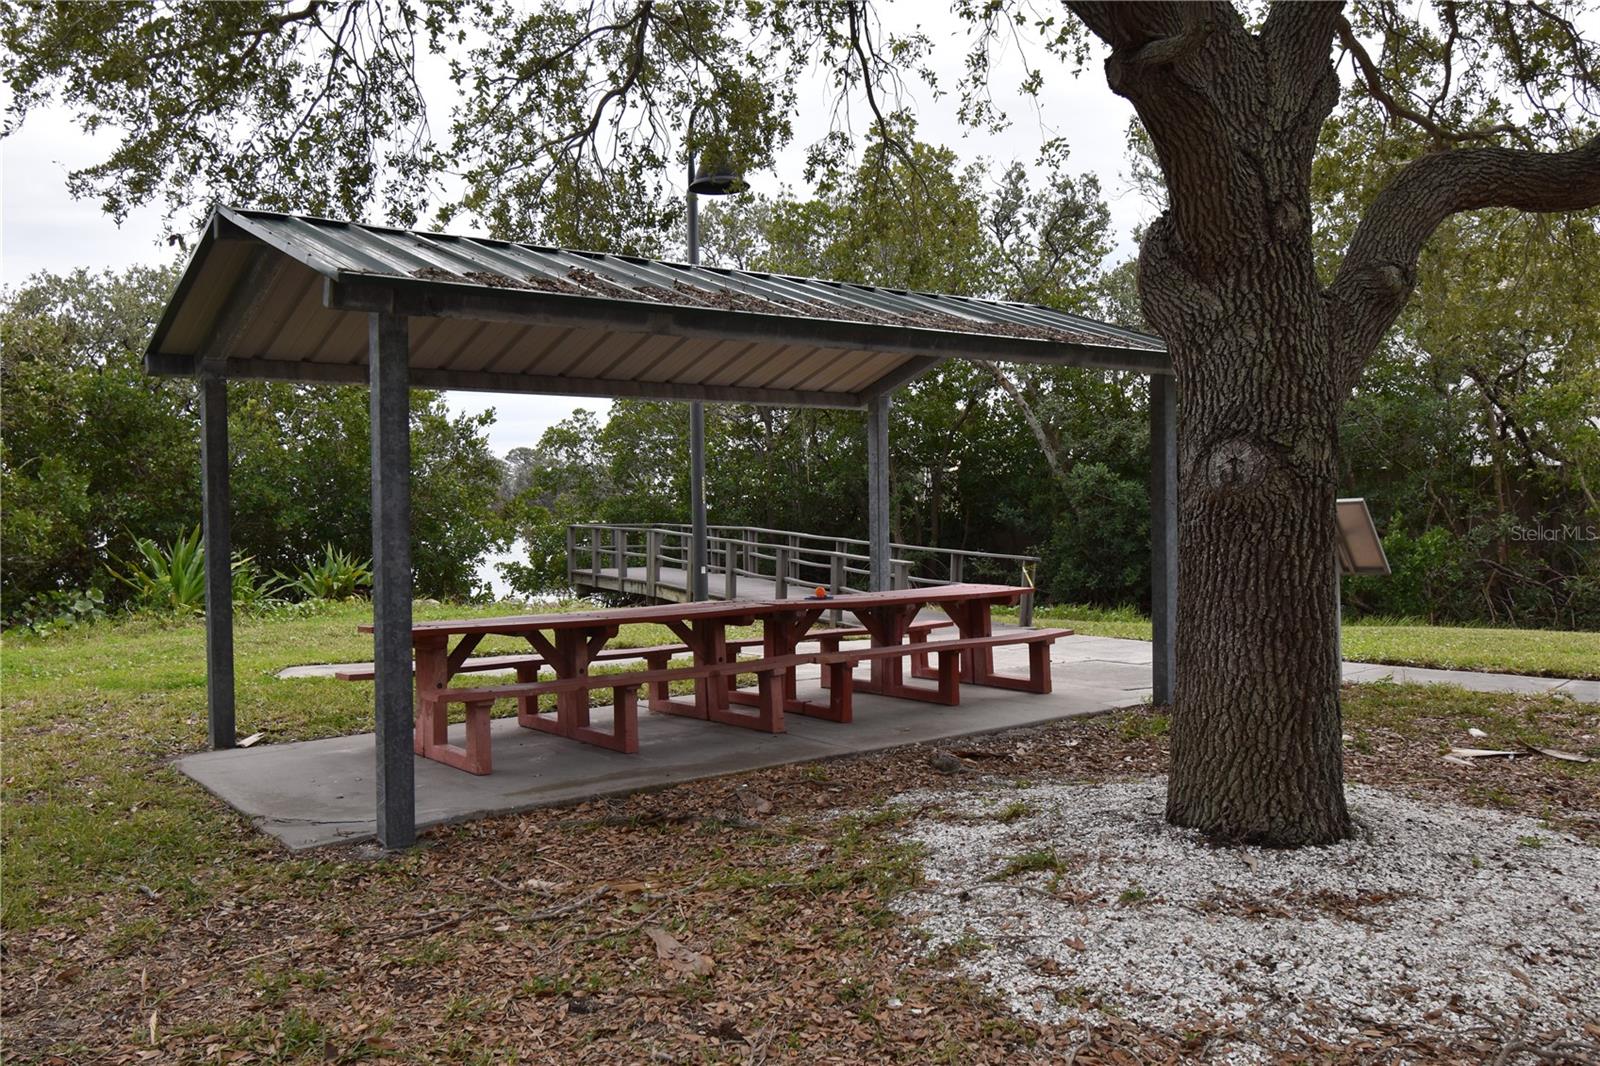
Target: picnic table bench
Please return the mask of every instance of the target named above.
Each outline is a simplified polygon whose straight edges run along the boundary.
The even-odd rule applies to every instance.
[[[494,701],[516,699],[519,725],[625,753],[638,752],[637,695],[644,688],[649,710],[777,733],[784,731],[783,714],[797,713],[838,722],[852,721],[855,691],[955,705],[962,684],[1049,692],[1048,647],[1070,630],[1033,630],[995,635],[989,618],[992,606],[1018,602],[1025,589],[992,585],[955,585],[814,599],[708,602],[414,624],[416,700],[415,753],[477,775],[490,772],[489,723]],[[606,647],[626,624],[665,625],[681,642],[640,648]],[[1026,679],[995,674],[994,647],[1028,644],[1031,662]],[[532,654],[471,659],[471,653],[490,635],[525,638]],[[451,688],[455,674],[510,667],[518,674],[514,684]],[[820,703],[797,698],[796,670],[811,664],[821,665],[827,700]],[[613,691],[611,730],[595,729],[590,716],[593,691]],[[861,625],[850,629],[813,629],[826,610],[852,613]],[[449,743],[449,710],[456,703],[466,708],[465,745]],[[646,669],[590,675],[590,664],[643,659]],[[760,638],[728,638],[727,627],[751,625],[762,623]],[[670,686],[677,681],[693,683],[691,700],[671,698]],[[370,679],[371,667],[340,671],[336,676],[350,680]],[[918,620],[917,613],[927,607],[941,608],[949,620]],[[931,639],[936,630],[954,625],[960,634],[955,640]],[[539,709],[542,696],[554,696],[554,714]],[[740,661],[739,652],[760,645],[760,656]],[[738,688],[738,677],[754,675],[755,689]],[[669,667],[672,658],[692,656],[691,666]],[[869,678],[855,679],[854,668],[868,663]],[[820,651],[800,653],[799,644],[815,642]],[[934,680],[935,686],[906,684],[907,672],[913,680]],[[866,645],[844,648],[844,641],[864,638]],[[538,680],[546,667],[557,675],[553,680]]]
[[[443,689],[422,696],[434,721],[446,721],[448,704],[462,703],[466,711],[466,745],[433,744],[428,756],[474,774],[491,773],[489,726],[491,707],[498,699],[513,698],[519,702],[518,723],[526,727],[554,733],[629,754],[638,752],[637,698],[640,687],[684,680],[698,681],[725,675],[756,673],[761,697],[756,712],[748,714],[725,709],[713,709],[709,720],[736,725],[748,725],[774,733],[782,712],[778,678],[795,667],[812,662],[816,656],[808,654],[756,661],[733,661],[698,666],[603,674],[508,685]],[[536,701],[531,712],[523,709],[540,695],[588,694],[596,689],[610,689],[614,692],[612,727],[608,733],[596,729],[590,724],[587,704],[571,727],[538,711]]]
[[[644,660],[650,669],[662,669],[673,658],[689,654],[691,650],[686,644],[662,644],[646,646],[621,646],[605,648],[591,656],[590,662]],[[453,674],[484,672],[517,671],[519,681],[533,681],[535,676],[522,676],[526,671],[538,671],[547,665],[538,654],[523,653],[485,656],[467,659],[454,669]],[[837,651],[841,641],[867,639],[872,633],[863,627],[817,629],[806,638],[819,643],[823,651]],[[333,675],[337,680],[363,682],[375,680],[374,664],[366,663],[337,669]],[[933,631],[953,625],[950,621],[916,622],[909,630],[910,638],[916,640]],[[731,650],[741,650],[762,646],[765,637],[728,639],[725,646]]]

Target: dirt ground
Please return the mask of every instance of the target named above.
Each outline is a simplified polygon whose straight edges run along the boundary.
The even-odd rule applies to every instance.
[[[1107,781],[1165,773],[1167,721],[1158,707],[973,739],[940,754],[922,746],[821,764],[778,768],[609,801],[505,817],[431,832],[414,852],[390,857],[367,845],[327,850],[311,862],[282,855],[242,859],[226,896],[129,889],[82,923],[55,923],[4,938],[5,1061],[34,1063],[271,1062],[649,1063],[654,1062],[1150,1063],[1232,1058],[1234,1033],[1201,1015],[1167,1031],[1145,1030],[1107,1011],[1088,1036],[1022,1021],[925,947],[890,903],[920,879],[918,856],[895,833],[909,815],[884,799],[920,786],[957,787],[997,775],[1025,781]],[[1594,843],[1600,839],[1600,777],[1540,758],[1465,767],[1440,758],[1461,737],[1459,721],[1412,714],[1402,723],[1368,714],[1347,749],[1349,779],[1419,796],[1530,814]],[[1519,1047],[1519,1034],[1480,1030],[1439,1037],[1371,1029],[1340,1047],[1305,1041],[1283,1062],[1471,1062],[1600,1061],[1600,1023],[1563,1046]],[[1594,708],[1540,721],[1543,733],[1577,751],[1595,744]]]

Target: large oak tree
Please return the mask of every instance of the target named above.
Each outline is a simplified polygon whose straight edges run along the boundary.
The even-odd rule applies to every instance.
[[[1064,18],[1014,0],[953,0],[978,31],[958,97],[963,119],[984,125],[1002,121],[988,93],[990,48],[1023,30],[1070,59],[1101,51],[1110,88],[1133,103],[1158,159],[1169,208],[1145,233],[1138,272],[1142,311],[1171,348],[1180,394],[1180,568],[1178,672],[1168,819],[1224,838],[1290,844],[1337,841],[1351,830],[1343,796],[1332,562],[1338,415],[1358,375],[1411,296],[1422,245],[1447,217],[1487,206],[1563,212],[1600,204],[1600,140],[1593,137],[1597,55],[1581,24],[1593,14],[1566,2],[1451,4],[1417,13],[1387,0],[1282,4],[1242,12],[1225,3],[1065,3]],[[270,1],[251,4],[6,6],[0,16],[14,125],[34,106],[53,99],[125,133],[109,159],[72,177],[75,191],[99,196],[113,213],[161,196],[177,217],[212,195],[295,209],[410,219],[431,202],[511,236],[646,247],[672,213],[661,180],[691,146],[764,166],[789,138],[803,70],[818,64],[875,139],[896,145],[903,79],[933,79],[928,35],[888,34],[863,0],[768,4],[602,0],[529,9],[492,0]],[[1398,159],[1328,275],[1319,274],[1309,185],[1321,131],[1343,96],[1362,98],[1427,136],[1427,150]],[[846,126],[810,148],[817,173],[841,166],[853,153]],[[448,76],[459,91],[447,131],[434,135],[425,101]],[[1048,110],[1050,86],[1031,73],[1026,83]],[[685,136],[677,126],[703,102],[702,121]]]

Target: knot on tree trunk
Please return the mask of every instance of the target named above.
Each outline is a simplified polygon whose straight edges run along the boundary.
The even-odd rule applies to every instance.
[[[1264,451],[1250,441],[1235,439],[1222,442],[1212,449],[1203,466],[1205,485],[1214,492],[1228,494],[1247,492],[1264,486],[1272,461]]]
[[[1192,258],[1183,248],[1171,214],[1164,212],[1147,228],[1138,259],[1138,289],[1142,311],[1162,336],[1202,338],[1228,321],[1225,304],[1215,288],[1201,280],[1191,267]]]
[[[1293,238],[1302,236],[1307,226],[1307,216],[1296,203],[1286,200],[1280,200],[1275,205],[1272,212],[1272,222],[1275,234],[1281,238]]]
[[[1408,297],[1415,284],[1415,268],[1392,262],[1374,264],[1365,279],[1369,288],[1377,292],[1396,299],[1403,299]]]
[[[1207,42],[1218,27],[1216,20],[1205,7],[1197,4],[1179,8],[1182,24],[1179,32],[1134,44],[1115,47],[1106,61],[1105,66],[1109,88],[1120,95],[1125,95],[1131,81],[1158,69],[1171,67],[1197,53]]]

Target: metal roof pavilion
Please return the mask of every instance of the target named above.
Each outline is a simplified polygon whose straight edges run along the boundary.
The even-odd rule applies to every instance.
[[[146,368],[151,374],[195,376],[199,384],[205,553],[208,732],[213,748],[234,747],[235,721],[227,390],[228,379],[366,384],[370,387],[376,828],[382,845],[401,848],[415,841],[410,494],[410,388],[425,388],[865,409],[871,588],[890,587],[888,418],[894,390],[948,358],[1045,363],[1137,372],[1150,377],[1154,693],[1158,703],[1169,699],[1176,665],[1172,626],[1176,611],[1176,393],[1169,356],[1157,338],[1038,306],[649,260],[222,207],[215,210],[146,348]],[[694,559],[705,560],[704,526],[697,522]],[[705,460],[690,436],[696,470]]]
[[[1044,307],[553,248],[224,207],[215,211],[146,350],[147,369],[153,374],[192,375],[204,363],[224,377],[360,383],[368,379],[368,312],[409,316],[411,384],[430,388],[859,408],[949,357],[1049,363],[1166,374],[1171,364],[1160,339]]]

